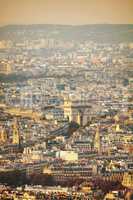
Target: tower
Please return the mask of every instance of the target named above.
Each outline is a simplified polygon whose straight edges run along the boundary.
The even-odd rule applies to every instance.
[[[72,103],[70,99],[66,99],[68,100],[64,99],[64,118],[67,119],[68,117],[69,121],[70,123],[72,120]]]
[[[2,128],[0,134],[0,142],[5,143],[7,140],[7,132],[6,134],[5,129]]]
[[[15,144],[19,145],[20,143],[20,137],[18,129],[17,121],[15,118],[15,121],[13,125],[13,142],[12,140],[13,144]]]
[[[109,133],[107,137],[108,143],[108,150],[107,151],[109,157],[111,154],[111,145]]]
[[[119,116],[117,115],[114,117],[115,121],[115,130],[117,133],[122,132],[122,128],[121,130],[119,123],[120,119],[119,121]]]
[[[81,121],[80,112],[78,112],[77,116],[77,120],[76,120],[79,125],[81,125]]]
[[[100,139],[99,127],[97,127],[97,128],[94,140],[94,147],[97,151],[99,154],[101,152],[101,148]]]

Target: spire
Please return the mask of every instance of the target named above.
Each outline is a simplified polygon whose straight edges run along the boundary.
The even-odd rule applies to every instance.
[[[7,140],[7,133],[6,133],[4,128],[1,128],[0,137],[0,142],[5,143]]]
[[[64,99],[64,107],[63,105],[64,109],[64,118],[68,119],[66,118],[68,118],[70,123],[72,120],[72,103],[70,99]]]
[[[77,118],[77,122],[80,126],[81,122],[80,113],[78,111]]]
[[[118,132],[122,132],[122,129],[120,127],[120,123],[119,125],[120,120],[118,115],[117,115],[114,117],[115,121],[115,130],[118,134]]]
[[[94,141],[94,147],[97,151],[99,154],[101,152],[101,148],[100,139],[99,127],[97,127],[97,128]]]
[[[20,142],[20,140],[18,128],[17,120],[15,119],[13,126],[13,144],[19,144]]]

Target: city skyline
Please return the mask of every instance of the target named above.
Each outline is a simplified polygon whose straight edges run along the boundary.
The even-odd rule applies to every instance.
[[[53,24],[72,25],[95,24],[133,24],[133,14],[132,12],[133,8],[133,4],[132,0],[123,1],[119,0],[118,1],[112,0],[100,0],[102,1],[94,0],[74,0],[70,1],[62,0],[57,0],[53,2],[50,0],[40,0],[38,1],[34,0],[30,0],[26,1],[26,0],[21,1],[11,0],[13,1],[5,0],[0,0],[0,26],[11,24]]]
[[[78,199],[83,200],[129,200],[133,199],[133,69],[133,5],[132,0],[52,0],[20,0],[0,0],[0,199],[7,199],[48,200],[59,199],[64,200],[69,199],[74,200]]]

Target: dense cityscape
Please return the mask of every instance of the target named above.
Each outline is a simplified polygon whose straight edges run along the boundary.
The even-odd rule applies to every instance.
[[[9,26],[0,27],[0,199],[17,200],[74,200],[128,200],[133,199],[133,36],[132,38],[133,25],[97,25],[75,26],[47,25],[11,25]]]

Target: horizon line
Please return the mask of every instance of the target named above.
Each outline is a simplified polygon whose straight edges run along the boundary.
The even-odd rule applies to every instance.
[[[59,24],[61,23],[57,24],[59,23],[56,24],[52,23],[54,24],[50,23],[32,23],[26,24],[20,23],[22,24],[14,23],[10,23],[12,24],[8,23],[10,24],[0,25],[0,27],[15,26],[27,26],[42,25],[47,25],[51,26],[49,25],[54,26],[75,26],[73,27],[78,26],[83,26],[98,25],[133,25],[133,23],[95,23],[81,24]]]

